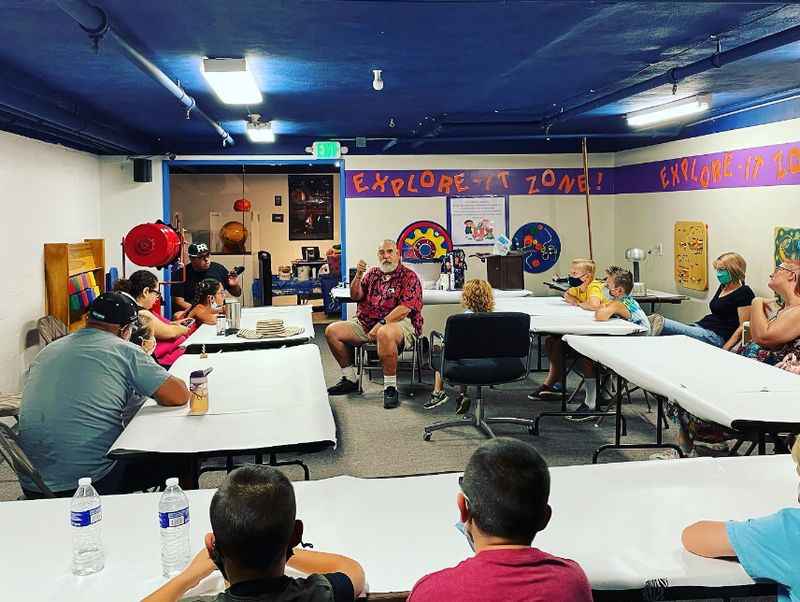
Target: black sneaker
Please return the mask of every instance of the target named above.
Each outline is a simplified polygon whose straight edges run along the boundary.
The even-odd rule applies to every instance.
[[[358,391],[358,384],[344,377],[342,377],[340,381],[335,385],[332,386],[327,389],[328,394],[333,396],[350,394]]]
[[[456,414],[465,414],[469,411],[471,404],[471,400],[468,396],[464,394],[460,394],[456,401]]]
[[[436,391],[431,394],[431,399],[424,404],[423,407],[424,409],[429,410],[437,407],[447,402],[450,399],[445,391]]]
[[[597,413],[597,409],[592,409],[584,403],[581,403],[572,415],[566,417],[567,420],[574,422],[582,422],[591,420],[598,417],[590,414]]]
[[[397,389],[393,386],[390,386],[384,389],[384,409],[391,409],[395,408],[399,406],[399,397]]]

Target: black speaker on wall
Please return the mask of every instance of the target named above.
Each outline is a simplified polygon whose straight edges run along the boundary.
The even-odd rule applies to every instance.
[[[152,180],[152,161],[149,159],[133,159],[134,177],[134,181],[142,183],[151,182]]]

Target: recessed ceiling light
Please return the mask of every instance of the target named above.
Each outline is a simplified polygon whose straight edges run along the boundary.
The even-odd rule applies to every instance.
[[[205,58],[203,62],[203,73],[207,81],[221,101],[227,104],[258,104],[262,102],[263,98],[252,74],[247,67],[246,59],[242,58],[236,59],[229,58],[213,59]]]
[[[251,142],[258,143],[274,143],[276,138],[271,122],[261,122],[259,113],[249,115],[250,121],[246,123],[246,133]]]
[[[708,110],[711,105],[711,99],[710,95],[700,95],[673,102],[663,105],[629,113],[626,117],[628,125],[632,127],[644,127],[658,123],[667,122]]]

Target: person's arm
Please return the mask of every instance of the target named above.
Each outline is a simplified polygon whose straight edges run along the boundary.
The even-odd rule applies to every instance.
[[[717,521],[701,521],[691,525],[683,530],[682,541],[684,548],[688,551],[700,556],[711,558],[737,557],[727,533],[725,523]]]
[[[564,293],[563,298],[567,304],[575,306],[579,304],[579,299],[572,292],[578,289],[570,288]]]
[[[616,315],[628,320],[630,319],[630,312],[624,304],[617,301],[612,301],[595,310],[595,319],[598,321],[606,321]]]
[[[197,305],[187,314],[187,318],[192,318],[204,324],[215,325],[217,321],[218,313],[213,311],[210,307],[203,305]]]
[[[601,307],[602,303],[602,297],[595,295],[590,295],[584,303],[578,303],[578,306],[583,309],[589,311],[597,311]]]
[[[169,376],[155,391],[152,396],[159,405],[166,406],[182,406],[188,402],[190,394],[184,381],[173,376]]]
[[[189,590],[198,585],[200,581],[212,573],[216,568],[208,553],[207,549],[203,548],[194,558],[186,568],[157,590],[142,600],[142,602],[176,602],[182,598]]]
[[[229,273],[224,283],[224,288],[232,295],[239,298],[242,294],[242,288],[241,288],[239,276],[234,273]]]
[[[153,330],[153,334],[156,340],[170,340],[188,333],[188,328],[179,324],[169,324],[165,323],[156,317],[148,310],[144,310],[139,312],[149,318],[150,318],[150,324]]]
[[[732,335],[723,346],[723,350],[731,350],[740,342],[743,330],[743,324],[750,319],[751,307],[749,306],[745,306],[737,308],[739,320],[739,325]]]
[[[364,591],[366,580],[364,570],[358,562],[348,557],[336,554],[307,550],[300,548],[296,548],[287,563],[292,568],[305,574],[344,573],[352,583],[356,597],[360,596]]]
[[[355,302],[362,300],[363,296],[362,279],[366,271],[366,262],[363,260],[359,260],[356,270],[356,273],[350,285],[350,299]]]
[[[783,309],[773,321],[768,321],[765,309],[766,300],[762,298],[755,298],[752,304],[750,318],[750,328],[752,341],[763,347],[770,348],[775,348],[800,337],[800,315],[795,308]]]
[[[173,306],[173,310],[185,311],[191,308],[191,304],[186,301],[182,296],[173,296],[172,299]]]

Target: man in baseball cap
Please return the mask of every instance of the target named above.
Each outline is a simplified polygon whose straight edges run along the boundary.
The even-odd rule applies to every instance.
[[[195,298],[197,286],[202,280],[209,278],[218,280],[231,295],[238,297],[242,295],[242,290],[237,273],[229,271],[226,267],[210,260],[210,248],[204,243],[193,243],[188,246],[188,255],[191,263],[185,267],[186,275],[185,282],[172,285],[171,291],[173,310],[177,314],[174,318],[178,319],[196,302]],[[173,280],[180,280],[181,273],[176,271],[173,275]]]
[[[185,467],[169,456],[151,460],[112,460],[106,454],[122,431],[122,416],[131,392],[154,399],[162,406],[181,406],[189,400],[189,393],[184,381],[170,375],[139,347],[127,341],[138,322],[138,307],[130,297],[121,293],[112,292],[99,295],[88,309],[86,327],[49,344],[34,360],[24,390],[19,419],[19,435],[22,448],[40,472],[47,487],[59,497],[73,495],[80,477],[92,477],[94,487],[102,494],[127,493],[162,484],[166,477],[186,473]],[[19,481],[27,498],[43,497],[34,482],[22,476]]]

